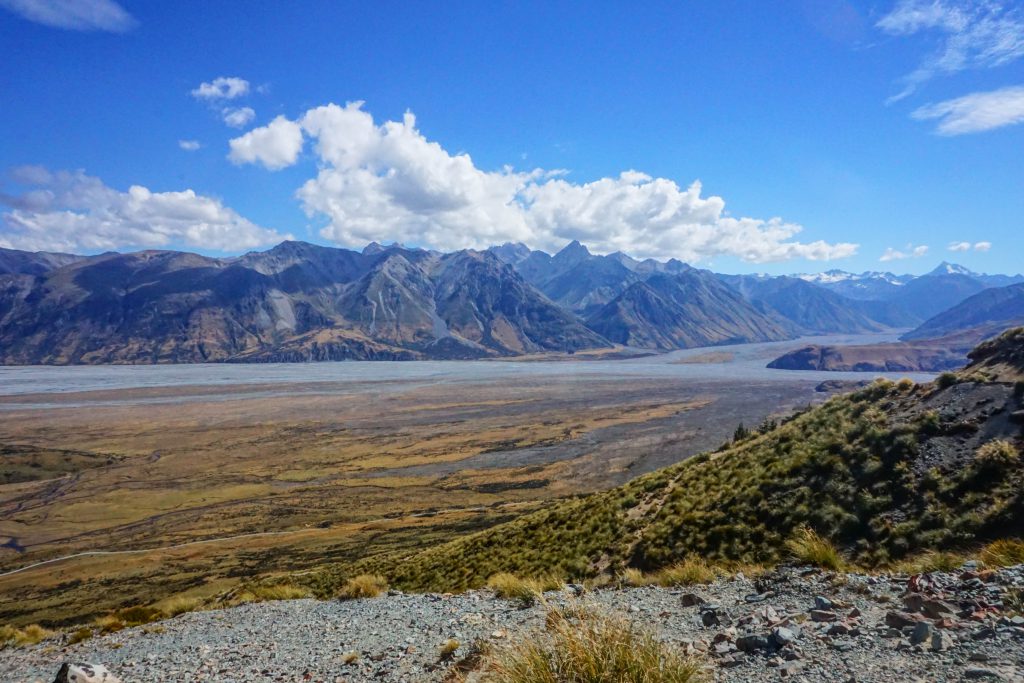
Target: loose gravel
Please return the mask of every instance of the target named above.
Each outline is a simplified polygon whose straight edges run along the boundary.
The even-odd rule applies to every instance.
[[[578,603],[621,614],[656,632],[668,644],[706,659],[709,681],[735,682],[788,680],[813,682],[982,681],[1024,681],[1024,617],[1015,612],[1024,593],[1024,566],[988,573],[966,565],[961,571],[904,577],[825,573],[801,568],[781,568],[755,581],[742,576],[705,586],[670,589],[651,587],[586,591],[574,586],[544,595],[544,603],[527,607],[494,597],[488,590],[454,595],[389,595],[371,599],[340,601],[301,600],[250,604],[229,609],[186,614],[163,622],[96,637],[74,646],[53,639],[28,648],[0,650],[0,680],[5,683],[52,682],[63,661],[104,664],[125,683],[302,681],[327,682],[450,681],[454,666],[480,641],[504,648],[529,631],[542,629],[548,607]],[[460,643],[453,657],[441,660],[441,649],[449,639]]]

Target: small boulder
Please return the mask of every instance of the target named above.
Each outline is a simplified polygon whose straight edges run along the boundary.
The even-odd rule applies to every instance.
[[[934,626],[931,622],[925,621],[921,621],[916,624],[910,638],[911,644],[920,644],[930,640],[935,632]]]
[[[66,663],[61,666],[54,683],[121,683],[120,679],[113,675],[105,666],[86,663]]]
[[[885,622],[887,626],[898,629],[914,626],[923,619],[921,616],[905,612],[895,611],[891,611],[886,614]]]
[[[695,593],[686,593],[681,596],[681,603],[683,607],[689,607],[703,605],[707,602],[703,597]]]
[[[762,635],[756,634],[748,634],[736,638],[736,646],[740,651],[749,652],[755,652],[761,650],[765,650],[769,649],[770,645],[768,638]]]
[[[771,633],[772,639],[779,648],[784,647],[797,639],[797,633],[793,630],[787,627],[780,626],[773,629]]]
[[[819,609],[815,609],[810,612],[811,621],[820,622],[833,622],[838,619],[838,615],[833,611]]]

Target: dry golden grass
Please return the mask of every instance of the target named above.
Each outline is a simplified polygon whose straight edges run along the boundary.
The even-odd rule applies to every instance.
[[[685,559],[681,562],[674,564],[659,571],[653,577],[654,582],[664,587],[683,586],[712,583],[720,575],[721,571],[709,565],[707,561],[701,558],[690,557]]]
[[[442,644],[439,651],[439,660],[446,661],[452,659],[461,645],[459,641],[455,639],[449,639]]]
[[[502,572],[489,577],[486,586],[495,593],[496,597],[503,599],[517,601],[525,605],[531,605],[547,591],[556,590],[564,585],[564,581],[554,576],[547,576],[536,578],[520,578],[510,573]]]
[[[706,680],[701,661],[683,656],[659,641],[650,633],[621,617],[575,610],[570,615],[557,611],[549,614],[547,621],[548,632],[526,637],[511,647],[495,655],[485,665],[483,680],[496,683],[690,683]]]
[[[961,567],[968,558],[965,554],[941,551],[929,551],[895,564],[891,569],[897,573],[904,574],[914,574],[938,571],[947,572],[953,571]]]
[[[1015,445],[1006,440],[998,439],[987,442],[979,447],[975,455],[976,461],[983,466],[994,467],[1000,468],[1010,466],[1020,461],[1020,454]]]
[[[347,581],[339,593],[338,597],[342,599],[349,599],[372,598],[379,596],[388,589],[388,582],[383,576],[364,574],[352,578]]]
[[[31,624],[21,629],[17,629],[6,625],[0,627],[0,648],[12,645],[16,647],[21,647],[36,644],[53,636],[54,633],[36,624]]]
[[[845,562],[836,547],[827,539],[821,536],[808,526],[798,528],[793,537],[787,541],[786,547],[797,561],[817,567],[838,571],[843,569]]]
[[[1024,564],[1024,541],[1017,539],[1003,539],[992,542],[980,552],[980,558],[986,565],[994,567],[1006,567]]]

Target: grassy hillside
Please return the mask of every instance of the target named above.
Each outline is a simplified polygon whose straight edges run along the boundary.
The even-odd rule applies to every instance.
[[[720,561],[770,562],[785,558],[786,541],[804,525],[831,539],[854,563],[879,567],[925,549],[969,548],[989,539],[1019,534],[1024,525],[1024,464],[1021,457],[1022,426],[1019,420],[1024,384],[980,381],[970,367],[962,375],[946,375],[929,385],[880,381],[859,392],[835,398],[780,425],[606,492],[561,501],[502,525],[408,556],[377,556],[347,567],[335,567],[308,578],[319,592],[330,595],[350,575],[367,572],[384,574],[393,586],[407,590],[460,590],[481,585],[497,571],[527,576],[559,575],[576,580],[617,573],[627,567],[655,570],[695,554]],[[1000,338],[1007,344],[1020,345],[1021,335]],[[1011,349],[998,357],[1017,357]]]

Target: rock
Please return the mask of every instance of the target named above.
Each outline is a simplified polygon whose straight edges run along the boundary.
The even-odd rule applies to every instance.
[[[905,612],[895,611],[891,611],[886,614],[885,624],[893,628],[899,629],[914,626],[923,619],[921,616]]]
[[[701,621],[705,627],[711,627],[720,625],[721,623],[718,613],[716,609],[704,609],[701,614]]]
[[[848,635],[851,631],[850,627],[845,624],[841,622],[837,622],[832,625],[827,632],[828,635],[833,636],[837,636]]]
[[[810,611],[810,618],[816,622],[832,622],[837,620],[838,616],[835,612],[826,610],[816,609]]]
[[[974,631],[971,635],[972,639],[977,640],[987,640],[996,637],[997,633],[996,630],[990,627],[984,627]]]
[[[952,605],[944,601],[936,599],[927,599],[922,602],[921,610],[931,619],[938,619],[951,618],[955,616],[958,610]]]
[[[789,661],[779,667],[779,672],[781,677],[784,678],[790,677],[797,673],[801,669],[802,665],[799,661]]]
[[[121,683],[120,679],[113,675],[105,666],[86,663],[64,663],[59,670],[54,683]]]
[[[583,595],[586,591],[584,586],[580,584],[570,583],[564,587],[565,591],[573,595],[578,597]]]
[[[910,639],[911,644],[920,644],[930,640],[935,632],[934,626],[931,622],[925,621],[921,621],[916,624]]]
[[[703,605],[707,602],[703,597],[695,593],[686,593],[681,596],[681,603],[683,607],[689,607]]]
[[[978,680],[991,680],[1000,681],[1004,680],[1002,675],[995,671],[994,670],[980,667],[972,667],[965,670],[964,675],[965,679]]]
[[[822,596],[816,596],[814,599],[815,605],[815,609],[820,610],[829,610],[833,609],[834,605],[832,601]]]
[[[784,647],[797,639],[798,635],[792,629],[785,627],[777,627],[772,629],[771,636],[772,639],[778,647]]]
[[[760,650],[767,650],[770,645],[768,638],[762,635],[754,634],[747,634],[736,639],[736,646],[740,651],[747,652],[754,652]]]
[[[947,650],[953,647],[954,643],[951,636],[947,632],[940,630],[935,630],[931,636],[931,640],[929,644],[929,649],[934,652],[939,652]]]

